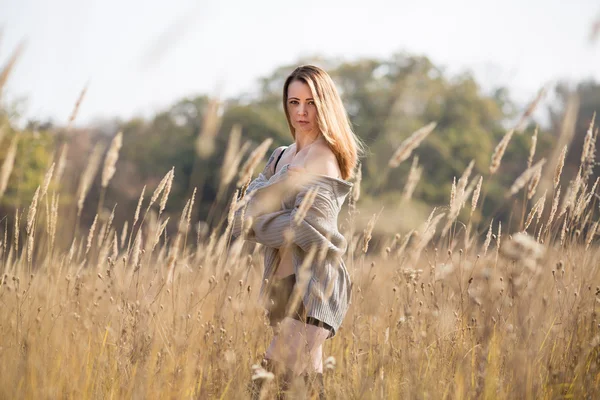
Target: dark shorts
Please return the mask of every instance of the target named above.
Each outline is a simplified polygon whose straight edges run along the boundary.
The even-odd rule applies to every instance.
[[[294,288],[296,284],[296,278],[294,273],[284,278],[279,279],[275,278],[271,284],[268,291],[267,312],[270,324],[274,327],[285,318],[288,305],[291,299]],[[331,326],[315,318],[306,316],[306,311],[302,299],[300,298],[296,307],[288,316],[299,321],[312,325],[324,328],[330,331],[330,338],[334,331]]]

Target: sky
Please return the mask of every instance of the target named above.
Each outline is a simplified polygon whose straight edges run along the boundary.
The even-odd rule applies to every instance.
[[[99,0],[0,0],[0,63],[4,64],[18,44],[25,39],[26,46],[5,89],[7,99],[25,99],[24,115],[42,120],[50,118],[56,123],[66,123],[82,88],[90,84],[76,121],[80,125],[104,118],[147,116],[186,96],[221,91],[226,97],[252,92],[259,77],[267,75],[276,67],[296,63],[300,57],[314,55],[352,60],[361,57],[383,57],[402,51],[426,56],[452,74],[467,70],[473,72],[484,87],[507,86],[515,100],[522,103],[534,98],[540,87],[559,80],[600,79],[600,38],[593,44],[589,39],[592,24],[600,17],[600,2],[589,0],[483,0],[359,1],[341,0],[265,1],[223,0],[219,1]]]

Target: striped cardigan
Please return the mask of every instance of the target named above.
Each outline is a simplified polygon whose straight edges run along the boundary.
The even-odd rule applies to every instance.
[[[342,323],[351,301],[351,287],[350,278],[342,257],[347,248],[347,241],[338,230],[337,223],[339,212],[346,198],[353,186],[350,182],[332,177],[304,172],[288,171],[289,165],[284,165],[276,174],[270,174],[270,161],[262,173],[249,184],[246,196],[252,196],[245,207],[252,216],[252,225],[247,231],[245,240],[263,244],[265,248],[263,281],[261,287],[260,296],[263,301],[267,301],[268,286],[280,261],[279,249],[291,240],[294,270],[298,281],[306,289],[302,295],[302,300],[308,317],[313,317],[331,326],[335,334]],[[311,189],[317,190],[312,206],[308,208],[303,219],[298,222],[294,221],[302,201]],[[235,215],[232,232],[234,237],[239,237],[244,223],[241,219],[243,213],[243,206]],[[256,211],[267,198],[272,202],[275,196],[276,211],[273,207]],[[274,189],[284,186],[283,195]],[[312,257],[307,257],[314,246]],[[311,262],[304,267],[305,260]]]

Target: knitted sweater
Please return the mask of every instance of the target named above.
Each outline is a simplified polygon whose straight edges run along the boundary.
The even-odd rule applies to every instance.
[[[260,292],[261,299],[265,302],[269,284],[280,261],[279,249],[291,240],[293,265],[299,286],[306,288],[300,293],[308,317],[313,317],[331,326],[335,334],[342,323],[351,301],[351,285],[349,275],[342,257],[347,248],[347,241],[337,228],[338,216],[341,208],[353,185],[349,181],[307,172],[288,171],[290,165],[284,165],[276,174],[271,174],[267,165],[266,169],[249,184],[246,196],[252,196],[246,205],[247,210],[260,209],[252,212],[252,225],[245,236],[246,240],[263,244],[265,249],[263,281]],[[312,204],[307,210],[303,219],[295,220],[303,199],[308,195],[314,195],[314,190],[318,191]],[[232,233],[235,238],[243,231],[242,208],[235,213]],[[273,199],[277,207],[260,206]]]

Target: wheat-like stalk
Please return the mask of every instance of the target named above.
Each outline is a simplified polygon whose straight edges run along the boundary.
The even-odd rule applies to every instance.
[[[0,72],[0,100],[1,98],[3,89],[16,63],[19,58],[25,47],[25,43],[21,42],[14,51],[9,59],[7,63]]]
[[[14,244],[13,248],[17,251],[18,251],[19,245],[19,241],[20,223],[19,208],[16,208],[15,213],[14,235]]]
[[[590,146],[592,145],[593,129],[594,125],[595,113],[594,114],[591,121],[585,136],[584,138],[584,142],[581,156],[580,161],[582,165],[587,161],[588,155],[590,151]]]
[[[496,235],[497,252],[500,249],[502,232],[502,226],[501,221],[499,221],[497,237]]]
[[[53,193],[51,204],[50,228],[50,248],[53,250],[56,236],[58,216],[59,204],[60,195]]]
[[[26,230],[28,236],[32,233],[35,221],[40,190],[40,189],[39,185],[35,193],[31,204],[28,212]]]
[[[176,238],[174,243],[172,246],[170,254],[176,257],[179,251],[181,239],[185,231],[186,227],[187,215],[189,207],[190,207],[191,199],[188,199],[181,213],[179,221],[177,226],[178,226]]]
[[[515,131],[511,129],[504,135],[502,139],[496,147],[492,155],[491,162],[489,170],[492,175],[497,171],[501,164],[502,159],[506,149]]]
[[[412,133],[408,138],[404,140],[396,150],[388,162],[388,166],[391,168],[395,168],[399,166],[402,162],[409,158],[412,153],[421,143],[435,128],[437,124],[436,122],[432,122]]]
[[[137,234],[133,244],[132,256],[130,265],[135,269],[138,265],[140,258],[142,246],[142,236],[141,229],[137,230]]]
[[[106,233],[107,237],[108,237],[110,229],[111,229],[113,221],[114,221],[116,207],[116,203],[113,207],[113,208],[110,215],[109,216],[106,226],[107,226]]]
[[[86,84],[80,93],[80,94],[75,104],[71,114],[68,120],[68,122],[66,130],[68,131],[71,129],[73,122],[77,116],[79,109],[87,91],[89,84],[90,83],[86,83]]]
[[[378,214],[373,214],[373,215],[369,221],[365,230],[364,229],[363,237],[363,241],[362,252],[365,253],[369,250],[368,249],[369,243],[372,237],[372,232],[375,226],[377,220],[379,216]]]
[[[593,185],[591,190],[586,194],[587,185],[584,186],[582,191],[580,195],[578,196],[574,210],[573,217],[579,217],[588,206],[591,200],[594,195],[600,179],[600,177],[597,177]]]
[[[568,188],[563,200],[560,211],[558,215],[559,218],[566,213],[568,209],[572,208],[575,204],[581,184],[581,176],[578,172],[575,179],[571,181]]]
[[[539,91],[535,99],[529,104],[525,112],[524,112],[516,126],[516,132],[522,133],[525,128],[525,123],[527,119],[531,116],[539,103],[542,100],[546,93],[546,88],[542,87]]]
[[[94,236],[94,234],[98,218],[98,214],[96,214],[92,224],[91,226],[87,237],[85,255],[87,256],[88,253],[91,247]]]
[[[566,235],[567,228],[567,224],[568,218],[565,217],[561,230],[560,237],[560,246],[562,247],[564,243]]]
[[[541,184],[543,190],[549,189],[552,183],[555,189],[559,183],[565,156],[560,154],[567,151],[564,146],[569,146],[573,139],[575,131],[579,109],[580,101],[577,93],[569,93],[560,127],[560,134],[549,159],[551,163],[543,175]]]
[[[264,157],[270,146],[273,141],[273,138],[267,138],[254,150],[253,150],[244,164],[240,172],[237,187],[241,187],[247,183],[251,178],[253,174],[256,167],[259,163]]]
[[[451,188],[450,196],[449,207],[450,209],[454,208],[454,204],[456,201],[456,177],[453,177],[453,180]]]
[[[459,196],[463,195],[471,174],[474,166],[475,162],[474,160],[471,160],[467,167],[459,179],[457,187],[457,189]]]
[[[554,219],[556,212],[558,208],[559,200],[560,199],[561,187],[559,186],[556,190],[551,207],[551,211],[548,220],[546,224],[547,230],[549,229]]]
[[[17,145],[19,136],[15,135],[12,140],[10,146],[8,150],[0,171],[0,198],[2,198],[7,188],[10,176],[12,172],[14,165],[16,157],[17,149]]]
[[[555,169],[554,180],[554,188],[556,188],[560,182],[560,179],[564,165],[566,155],[568,146],[566,145],[565,145],[562,150],[560,154],[558,162]]]
[[[527,163],[527,168],[531,167],[536,150],[537,141],[538,133],[538,126],[536,126],[534,133],[532,137],[531,142],[530,151]]]
[[[589,204],[590,201],[596,193],[596,189],[600,181],[600,177],[597,177],[588,195],[586,198],[585,205],[584,203],[583,209],[586,209]]]
[[[227,218],[227,222],[228,226],[232,226],[235,214],[236,208],[237,210],[236,205],[239,194],[239,189],[235,191],[233,196],[232,197],[231,203],[228,212]]]
[[[78,196],[77,210],[78,208],[78,216],[80,215],[86,198],[89,190],[98,170],[101,160],[101,156],[103,152],[103,147],[98,143],[94,148],[90,156],[85,170],[84,171],[80,180],[77,198]]]
[[[32,234],[27,237],[27,259],[28,265],[31,265],[32,263],[33,258],[34,240],[34,235]]]
[[[527,199],[530,200],[534,196],[539,183],[542,175],[542,168],[538,168],[534,175],[532,177],[529,182],[527,193]]]
[[[71,265],[73,258],[75,254],[76,247],[77,237],[75,237],[72,242],[67,255],[67,265]]]
[[[593,174],[593,169],[596,164],[595,162],[596,148],[596,142],[598,130],[596,130],[594,134],[594,125],[596,113],[594,112],[584,140],[584,143],[581,158],[580,168],[583,178],[584,183],[588,180],[589,176]]]
[[[235,157],[226,169],[226,173],[224,176],[223,183],[221,183],[221,187],[223,188],[232,182],[238,172],[239,167],[244,156],[250,148],[251,144],[247,140],[242,146],[240,150],[236,153]]]
[[[539,160],[536,164],[529,168],[524,171],[515,181],[511,187],[506,197],[509,197],[517,193],[520,189],[524,187],[527,182],[536,174],[538,173],[538,170],[542,168],[546,161],[544,157],[543,159]]]
[[[471,216],[477,206],[478,201],[481,191],[483,176],[480,176],[476,187],[472,197],[471,210]]]
[[[231,130],[220,173],[221,177],[220,187],[226,187],[233,179],[237,171],[237,169],[241,160],[240,143],[242,129],[239,124],[235,124]]]
[[[159,227],[156,232],[155,238],[152,244],[151,251],[152,253],[160,240],[161,235],[164,231],[165,230],[170,218],[166,218],[166,219]],[[135,248],[135,243],[134,246]]]
[[[303,198],[294,217],[293,221],[296,225],[300,225],[300,224],[304,219],[308,211],[313,204],[318,194],[318,187],[310,188]]]
[[[490,223],[489,229],[488,229],[485,240],[483,246],[483,250],[484,258],[487,253],[489,246],[491,242],[492,233],[493,223],[493,219]]]
[[[214,140],[219,130],[221,123],[220,109],[221,105],[218,98],[212,98],[207,107],[204,118],[201,132],[196,141],[196,152],[201,159],[205,159],[213,154],[215,147]]]
[[[416,265],[418,261],[423,250],[435,235],[436,229],[438,224],[446,215],[445,213],[441,213],[433,217],[433,216],[437,208],[434,208],[427,221],[422,224],[418,232],[418,239],[415,243],[412,256],[412,263]]]
[[[118,160],[119,156],[119,152],[122,146],[122,132],[119,132],[113,139],[110,146],[106,156],[102,173],[101,186],[102,188],[106,188],[114,175],[116,171],[116,164]]]
[[[537,216],[537,222],[538,224],[540,220],[543,215],[543,212],[545,208],[545,202],[547,195],[548,191],[546,189],[542,197],[544,199],[538,209]]]
[[[305,258],[300,266],[296,284],[293,290],[287,305],[286,308],[286,315],[289,316],[293,315],[294,309],[295,311],[302,300],[302,294],[306,292],[307,287],[311,278],[310,267],[317,254],[318,249],[317,246],[312,246],[306,254]]]
[[[100,228],[97,234],[97,243],[96,247],[100,249],[99,254],[98,252],[98,257],[105,258],[102,254],[102,253],[105,249],[105,240],[107,236],[107,232],[109,232],[108,225],[107,223],[103,223],[105,224],[101,224]]]
[[[450,199],[449,210],[447,221],[442,231],[442,237],[446,236],[447,233],[456,219],[458,218],[460,212],[474,187],[475,180],[472,181],[468,190],[466,186],[474,165],[474,161],[472,160],[467,167],[459,179],[458,184],[455,177],[453,180]]]
[[[171,189],[174,178],[174,166],[170,171],[168,180],[166,182],[165,188],[161,199],[159,211],[159,216],[163,212],[166,206]]]
[[[585,244],[586,244],[586,250],[588,250],[592,241],[594,237],[598,231],[599,221],[594,222],[588,231]]]
[[[451,210],[450,214],[457,213],[456,209],[460,210],[464,204],[467,196],[465,196],[465,190],[474,166],[474,160],[471,161],[459,179],[455,187],[453,182],[454,195],[451,200]]]
[[[148,212],[151,207],[156,201],[159,197],[163,191],[170,177],[172,169],[167,173],[159,183],[152,196],[151,197],[150,201],[146,209],[146,213]]]
[[[415,232],[416,231],[412,230],[406,234],[399,247],[396,253],[396,257],[399,258],[403,255],[406,248],[410,240],[415,233]]]
[[[140,212],[144,197],[146,186],[147,185],[144,185],[139,198],[138,201],[136,209],[134,214],[133,225],[135,225],[139,219]]]
[[[403,201],[407,201],[411,198],[416,187],[422,175],[423,167],[419,167],[418,162],[419,159],[418,156],[415,156],[412,163],[406,183],[404,188],[403,195]]]
[[[61,179],[64,173],[64,170],[66,166],[68,149],[69,147],[67,143],[64,143],[61,147],[60,154],[57,163],[56,172],[54,175],[54,179],[55,185],[59,185]]]
[[[117,260],[119,252],[119,246],[117,232],[115,231],[113,231],[113,240],[111,246],[112,246],[112,250],[111,259],[113,260]]]
[[[46,194],[52,178],[55,166],[55,162],[54,164],[53,162],[51,166],[45,175],[43,183],[40,198],[41,200]]]
[[[29,265],[31,265],[33,253],[34,240],[35,228],[35,222],[40,190],[40,186],[38,186],[35,193],[31,204],[29,208],[27,219],[26,231],[27,235],[27,260]]]
[[[539,217],[543,211],[544,205],[546,198],[547,192],[545,192],[538,200],[534,205],[530,211],[526,220],[524,231],[526,231],[531,223],[534,217],[534,216],[538,215],[538,219],[539,221]]]
[[[124,223],[122,230],[120,241],[121,248],[124,248],[127,237],[128,229],[128,222],[127,219]]]
[[[190,203],[186,217],[186,225],[185,232],[187,233],[188,230],[191,223],[191,219],[193,207],[194,205],[197,188],[195,187],[193,191]]]
[[[356,171],[352,191],[352,196],[351,196],[354,203],[356,203],[360,198],[361,193],[362,171],[362,165],[360,162],[357,164]]]

